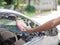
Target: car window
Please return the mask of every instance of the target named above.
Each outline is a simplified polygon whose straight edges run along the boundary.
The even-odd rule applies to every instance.
[[[16,14],[10,14],[4,13],[6,14],[2,14],[0,18],[0,24],[2,28],[5,28],[13,32],[17,32],[18,33],[19,32],[20,33],[18,28],[16,24],[16,21],[13,19],[16,17],[19,22],[24,26],[26,26],[30,28],[33,28],[37,26],[37,24],[36,24],[30,20],[22,16],[17,16],[19,15],[15,16]]]
[[[0,18],[0,24],[4,24],[4,25],[14,21],[10,20],[7,19],[3,18],[2,18],[1,20]]]
[[[0,24],[9,24],[7,23],[11,22],[15,20],[11,20],[14,18],[14,14],[4,13],[0,13]],[[11,19],[8,17],[11,16]],[[12,17],[13,17],[13,18],[12,19]]]
[[[36,27],[38,25],[34,23],[36,22],[33,22],[29,19],[23,16],[18,14],[8,13],[1,13],[0,16],[0,24],[11,25],[16,25],[16,21],[15,23],[14,19],[16,16],[18,20],[22,23],[24,23],[22,24],[31,28]],[[23,22],[21,22],[22,19]]]
[[[14,19],[14,15],[16,14],[13,14],[9,15],[11,14],[6,15],[8,14],[3,14],[2,16],[1,14],[0,21],[0,26],[1,24],[0,28],[3,28],[8,30],[17,34],[22,34],[22,36],[25,40],[26,42],[31,40],[34,36],[36,37],[37,36],[41,36],[43,34],[40,32],[33,33],[31,34],[27,34],[26,32],[22,31],[19,29],[18,28]],[[35,22],[31,21],[31,20],[26,18],[22,16],[18,16],[16,17],[21,24],[30,28],[34,28],[35,27],[39,25],[35,24]],[[13,15],[13,16],[12,17],[12,15]]]

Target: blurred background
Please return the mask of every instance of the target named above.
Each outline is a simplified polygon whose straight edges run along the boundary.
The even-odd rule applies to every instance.
[[[32,17],[30,18],[37,22],[41,24],[41,25],[50,20],[60,16],[60,0],[0,0],[0,9],[8,9],[17,11],[22,13],[26,15],[27,16]],[[42,44],[44,44],[44,42],[50,42],[45,40],[47,39],[47,40],[52,39],[50,41],[51,43],[54,42],[54,44],[52,45],[55,45],[57,41],[55,41],[56,37],[51,38],[49,37],[47,38],[44,40],[43,40]],[[59,36],[58,34],[59,37],[59,41],[60,39],[60,26],[57,27],[59,31]],[[36,43],[39,44],[41,44],[41,42]],[[52,41],[53,38],[55,40]],[[47,45],[47,43],[45,44]],[[4,21],[4,20],[3,19],[3,21]],[[1,22],[1,21],[0,20],[0,22]],[[51,45],[51,44],[50,44],[50,45]]]
[[[23,13],[28,16],[32,16],[40,14],[45,12],[49,12],[52,11],[57,10],[57,6],[59,6],[60,4],[60,0],[0,0],[0,8],[2,8],[14,10],[18,11],[22,13]]]

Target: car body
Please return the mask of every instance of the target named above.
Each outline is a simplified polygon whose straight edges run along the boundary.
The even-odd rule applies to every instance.
[[[47,35],[47,36],[56,36],[58,32],[57,32],[57,28],[55,27],[51,29],[49,29],[49,31],[36,32],[36,33],[28,34],[25,32],[18,29],[18,27],[16,26],[16,23],[15,20],[13,19],[13,17],[17,17],[18,20],[21,22],[21,24],[30,28],[33,28],[36,27],[40,25],[41,24],[33,20],[27,16],[25,15],[16,11],[13,11],[13,10],[8,10],[8,9],[0,9],[0,28],[4,28],[16,34],[19,34],[22,35],[23,38],[23,40],[25,43],[22,44],[22,45],[35,45],[34,43],[39,42],[40,40],[43,40],[45,36]],[[20,21],[23,20],[24,22]],[[21,39],[22,39],[22,38]],[[37,45],[37,44],[36,45]]]

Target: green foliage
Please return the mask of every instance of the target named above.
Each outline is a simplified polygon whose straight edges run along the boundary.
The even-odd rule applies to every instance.
[[[26,8],[26,11],[29,12],[35,12],[35,7],[33,6],[29,6],[29,4]]]
[[[26,16],[31,17],[36,16],[38,14],[35,12],[29,12],[25,14]]]
[[[5,7],[6,3],[7,4],[4,0],[0,0],[0,7]]]
[[[19,7],[20,1],[21,0],[13,0],[14,8],[15,9],[17,9]]]
[[[14,5],[14,9],[18,8],[19,6],[19,2],[21,1],[17,0],[12,0],[11,4],[10,5]],[[5,0],[0,0],[0,7],[7,8],[5,7],[10,6],[6,3],[8,2],[3,1]]]
[[[58,0],[58,4],[60,5],[60,0]]]

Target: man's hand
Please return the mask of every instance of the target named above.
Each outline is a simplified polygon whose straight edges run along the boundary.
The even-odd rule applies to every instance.
[[[26,33],[27,32],[29,34],[33,33],[33,30],[27,27],[24,27]]]
[[[60,17],[52,20],[51,20],[40,26],[38,26],[32,29],[26,27],[22,25],[22,26],[24,30],[22,31],[25,31],[30,34],[36,32],[47,31],[45,30],[52,29],[54,27],[55,27],[60,24]],[[16,22],[16,23],[19,29],[22,29],[19,27],[21,27],[17,19]]]
[[[19,30],[24,31],[27,33],[31,34],[32,33],[32,29],[30,28],[27,27],[29,26],[25,26],[20,23],[22,22],[18,22],[20,21],[16,19],[16,23],[19,29]]]

